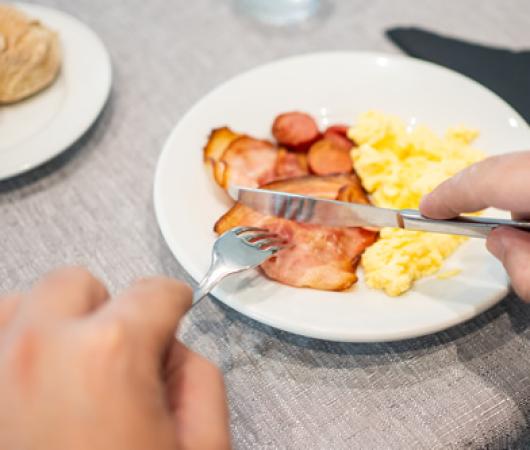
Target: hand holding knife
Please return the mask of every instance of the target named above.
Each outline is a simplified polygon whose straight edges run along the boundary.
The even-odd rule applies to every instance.
[[[233,199],[265,215],[270,215],[303,223],[341,227],[393,227],[411,230],[485,238],[494,229],[500,226],[507,226],[530,231],[530,222],[524,221],[473,216],[459,216],[455,218],[442,220],[432,219],[422,216],[419,210],[409,209],[402,210],[382,208],[368,205],[323,199],[297,194],[262,189],[231,186],[228,191]]]

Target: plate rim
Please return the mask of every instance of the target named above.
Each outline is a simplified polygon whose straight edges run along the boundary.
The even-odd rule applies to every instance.
[[[162,236],[173,256],[193,281],[198,282],[197,277],[189,271],[188,266],[183,262],[188,259],[184,251],[174,240],[171,236],[165,213],[162,207],[161,176],[165,160],[169,152],[180,124],[190,116],[220,90],[224,89],[227,84],[235,82],[241,77],[245,77],[255,72],[275,65],[307,58],[327,56],[355,56],[362,55],[369,58],[386,58],[393,60],[412,62],[437,69],[470,82],[488,95],[496,97],[526,129],[530,131],[530,126],[514,108],[500,96],[475,80],[453,70],[435,63],[406,55],[369,51],[356,51],[335,50],[331,51],[308,52],[278,59],[264,63],[234,75],[208,91],[195,102],[176,122],[163,145],[155,168],[153,186],[153,199],[155,214]],[[462,312],[451,320],[447,320],[439,324],[416,327],[410,332],[402,332],[398,331],[382,333],[378,331],[376,336],[365,332],[358,336],[353,332],[346,336],[341,333],[335,335],[328,330],[322,333],[317,330],[302,330],[303,326],[294,327],[281,321],[272,321],[255,310],[242,310],[235,305],[223,291],[222,287],[215,288],[211,294],[218,301],[230,308],[247,317],[276,329],[285,331],[297,335],[315,339],[339,342],[360,343],[400,341],[424,336],[436,333],[466,322],[486,311],[502,300],[509,292],[509,282],[507,276],[504,290],[500,290],[478,306],[471,310]]]
[[[109,99],[113,80],[112,61],[108,50],[103,41],[95,31],[85,23],[76,17],[59,9],[43,5],[23,2],[16,2],[12,4],[29,15],[46,22],[46,17],[41,17],[41,13],[59,16],[63,20],[83,30],[91,41],[91,46],[97,48],[103,62],[102,69],[104,83],[94,99],[90,113],[83,120],[83,124],[72,130],[65,130],[61,139],[62,143],[29,159],[22,158],[6,170],[0,169],[0,181],[8,180],[39,167],[67,150],[86,134],[99,117]],[[24,145],[28,145],[40,139],[45,139],[49,128],[49,123],[25,141]],[[31,97],[25,101],[32,101]],[[63,59],[61,67],[65,64]],[[59,34],[62,30],[57,30]],[[62,106],[58,111],[62,111]],[[36,96],[40,95],[39,91]]]

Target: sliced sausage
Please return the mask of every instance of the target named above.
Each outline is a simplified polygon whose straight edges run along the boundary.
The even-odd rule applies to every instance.
[[[312,145],[308,153],[308,164],[312,172],[318,175],[327,175],[344,173],[348,173],[352,172],[353,168],[349,150],[338,144],[333,139],[322,139]]]
[[[347,137],[347,133],[350,127],[348,125],[342,124],[333,124],[335,125],[331,125],[325,130],[325,134],[328,133],[333,133],[341,135],[345,137]]]
[[[349,151],[354,145],[353,141],[348,138],[347,133],[349,127],[346,125],[333,125],[328,127],[324,133],[324,138],[332,140],[339,146]]]
[[[300,112],[289,112],[277,116],[272,127],[272,133],[276,140],[282,145],[293,151],[306,152],[314,142],[320,138],[320,133],[317,125],[314,119],[308,114]]]

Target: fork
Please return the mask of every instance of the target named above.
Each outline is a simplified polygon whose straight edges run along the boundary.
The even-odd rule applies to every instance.
[[[216,240],[213,248],[211,264],[205,276],[194,291],[193,298],[193,305],[197,304],[204,297],[222,280],[226,277],[256,267],[285,247],[285,240],[276,234],[272,233],[265,229],[254,227],[236,227],[224,233]]]

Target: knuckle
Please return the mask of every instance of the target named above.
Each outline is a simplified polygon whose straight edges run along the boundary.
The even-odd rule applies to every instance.
[[[158,276],[153,277],[145,278],[138,280],[137,284],[141,286],[146,286],[155,288],[169,292],[178,292],[180,293],[191,292],[191,288],[186,284],[182,282],[168,277]]]
[[[81,279],[88,279],[92,276],[90,272],[86,269],[82,267],[78,266],[70,266],[66,267],[60,268],[49,273],[48,276],[50,278],[74,277],[77,277]]]
[[[97,324],[96,326],[90,327],[81,342],[81,349],[77,353],[78,363],[82,370],[85,389],[93,395],[100,396],[102,392],[107,392],[109,379],[117,375],[121,378],[128,375],[122,371],[130,367],[127,362],[131,354],[127,349],[127,331],[124,321],[113,319]]]
[[[165,308],[173,310],[183,304],[191,303],[192,292],[190,287],[185,283],[166,277],[151,277],[138,280],[133,287],[133,292],[139,297],[149,296],[158,302],[157,308]]]
[[[102,282],[93,275],[90,271],[85,268],[76,266],[62,268],[50,273],[40,284],[55,286],[59,285],[61,286],[67,284],[74,287],[79,290],[90,292],[98,297],[106,298],[108,295],[108,291]]]
[[[114,318],[100,324],[87,335],[89,351],[94,353],[96,355],[108,355],[113,356],[122,352],[128,341],[128,328],[124,320],[120,318]]]
[[[104,328],[101,334],[102,345],[106,348],[110,350],[117,349],[122,349],[126,344],[128,340],[128,328],[126,323],[124,319],[119,318],[115,318],[107,324]]]
[[[65,270],[63,276],[70,278],[74,280],[79,284],[85,286],[89,286],[95,284],[99,284],[99,282],[87,269],[80,267],[72,267]]]
[[[89,271],[82,267],[72,266],[55,270],[49,273],[43,280],[46,283],[57,284],[62,283],[66,280],[75,284],[81,287],[95,287],[101,285],[100,281]]]

